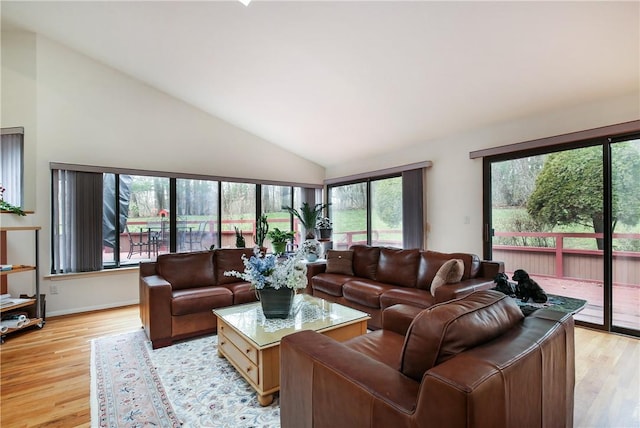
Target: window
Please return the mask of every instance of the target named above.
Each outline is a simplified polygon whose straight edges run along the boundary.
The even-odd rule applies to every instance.
[[[10,204],[21,208],[23,204],[23,172],[24,168],[23,163],[24,150],[23,145],[23,136],[24,132],[22,128],[3,128],[1,134],[0,157],[0,185],[6,189],[3,195],[3,199]]]
[[[287,211],[282,209],[283,206],[293,206],[293,195],[292,188],[288,186],[264,185],[261,189],[261,201],[262,213],[267,215],[267,220],[270,230],[277,228],[281,230],[295,230],[290,228],[291,220],[290,216]],[[266,248],[271,248],[271,240],[267,237],[262,245]]]
[[[328,186],[329,208],[330,216],[333,222],[333,247],[337,249],[346,249],[355,244],[363,244],[404,248],[424,248],[424,212],[423,195],[424,168],[430,166],[430,163],[412,165],[398,170],[393,175],[364,177],[347,183],[341,183],[337,180]]]
[[[176,197],[178,222],[177,239],[178,251],[196,251],[209,249],[212,245],[217,247],[219,232],[218,226],[219,216],[219,198],[220,190],[218,181],[182,179],[178,179]]]
[[[52,164],[53,236],[51,273],[67,273],[99,270],[105,268],[116,268],[154,259],[160,254],[171,252],[186,252],[207,250],[214,246],[218,248],[236,247],[236,227],[241,231],[247,247],[254,246],[255,220],[259,212],[267,213],[270,223],[284,230],[293,230],[293,222],[280,206],[292,204],[292,195],[300,195],[304,188],[298,186],[240,182],[214,177],[210,179],[181,176],[176,177],[143,171],[60,164]],[[315,188],[309,193],[315,196]]]
[[[221,248],[233,248],[238,246],[238,234],[241,234],[245,246],[250,247],[254,245],[253,234],[256,215],[256,185],[247,183],[222,182],[222,222],[221,235],[222,239]]]

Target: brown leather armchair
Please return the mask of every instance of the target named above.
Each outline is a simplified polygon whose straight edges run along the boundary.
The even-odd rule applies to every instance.
[[[383,329],[340,343],[318,333],[305,331],[286,336],[281,342],[281,422],[283,428],[428,427],[569,427],[573,425],[574,383],[575,369],[573,319],[570,315],[547,309],[540,310],[525,318],[511,298],[494,291],[478,291],[466,297],[421,310],[407,305],[396,305],[383,311]]]

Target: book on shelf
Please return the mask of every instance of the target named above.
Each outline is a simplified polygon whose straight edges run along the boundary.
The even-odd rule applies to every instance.
[[[34,299],[22,298],[14,298],[9,294],[3,294],[1,295],[0,296],[0,306],[1,308],[5,308],[20,304],[31,301]]]
[[[0,266],[0,271],[9,271],[13,269],[13,265],[7,264],[3,264],[1,265]]]

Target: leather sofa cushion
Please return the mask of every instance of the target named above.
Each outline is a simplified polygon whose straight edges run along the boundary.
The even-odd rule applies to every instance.
[[[221,286],[228,289],[232,292],[233,296],[233,305],[253,302],[258,300],[255,290],[250,283],[246,282],[238,282],[231,284],[225,284]]]
[[[171,312],[173,316],[179,316],[183,315],[210,311],[215,308],[230,306],[233,304],[233,295],[231,291],[225,287],[213,286],[208,287],[202,287],[178,290],[173,292],[171,303]]]
[[[365,279],[376,280],[376,273],[378,265],[380,251],[380,247],[372,247],[365,245],[353,245],[350,249],[354,251],[353,260],[353,266],[354,276]]]
[[[404,336],[389,330],[380,329],[367,334],[357,336],[344,342],[344,345],[354,350],[362,353],[396,370],[400,370],[400,359],[399,359],[404,341]]]
[[[172,290],[177,290],[189,288],[205,287],[215,285],[212,256],[212,252],[208,251],[200,252],[162,254],[157,257],[157,268],[158,274],[171,284]]]
[[[231,248],[229,249],[218,249],[213,251],[214,255],[213,257],[215,272],[215,277],[218,285],[229,284],[238,282],[238,278],[231,276],[225,276],[223,272],[234,270],[240,272],[244,272],[244,266],[242,258],[243,253],[248,258],[254,255],[253,248]]]
[[[463,298],[430,307],[416,316],[407,333],[401,359],[401,372],[419,382],[426,371],[464,351],[496,338],[520,323],[524,317],[517,305],[511,298],[497,291],[486,290],[473,293]]]
[[[420,257],[420,253],[418,249],[407,249],[381,248],[379,258],[376,274],[376,280],[381,282],[404,287],[415,287]]]
[[[332,296],[341,297],[343,284],[352,279],[352,276],[339,274],[324,273],[313,276],[311,280],[313,291],[317,290]]]
[[[480,265],[480,260],[477,255],[466,253],[442,253],[428,250],[420,252],[420,261],[416,286],[422,289],[430,289],[433,279],[440,268],[445,262],[451,259],[461,259],[464,264],[464,272],[461,280],[465,280],[476,277],[479,271]]]
[[[426,308],[435,304],[435,300],[429,291],[413,288],[395,288],[383,293],[380,297],[380,307],[384,309],[397,304],[406,304],[422,308]]]
[[[380,308],[380,296],[385,292],[393,289],[395,287],[374,281],[355,279],[345,283],[342,288],[342,292],[345,299],[370,308]]]

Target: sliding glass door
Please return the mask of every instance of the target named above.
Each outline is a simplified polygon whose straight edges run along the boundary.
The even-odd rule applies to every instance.
[[[612,210],[613,214],[612,265],[612,323],[614,327],[640,331],[640,139],[632,139],[611,144],[612,178]]]
[[[504,262],[507,273],[511,276],[515,269],[524,269],[548,293],[587,300],[587,307],[574,316],[577,320],[602,329],[619,331],[636,335],[640,334],[640,190],[640,138],[613,142],[605,138],[561,150],[557,147],[517,156],[503,155],[485,159],[485,196],[485,211],[486,227],[485,240],[487,256]]]

